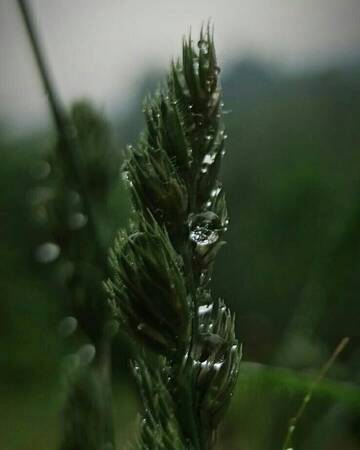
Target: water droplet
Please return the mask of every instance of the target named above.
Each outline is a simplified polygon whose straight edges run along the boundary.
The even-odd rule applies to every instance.
[[[214,162],[216,157],[216,153],[209,153],[204,156],[202,163],[206,165],[212,165]]]
[[[213,189],[210,194],[211,198],[216,198],[221,191],[221,187],[217,187]]]
[[[138,332],[139,331],[142,331],[144,329],[145,325],[144,323],[140,323],[137,327]]]
[[[205,137],[206,140],[209,141],[213,139],[213,135],[209,134],[208,133]]]
[[[226,152],[225,150],[222,150],[221,155],[223,158],[225,156]]]
[[[63,318],[60,323],[58,328],[59,334],[63,337],[68,337],[75,332],[76,328],[77,328],[78,322],[76,318],[72,316],[71,316]]]
[[[208,50],[208,45],[207,41],[206,41],[202,39],[201,38],[198,42],[198,47],[201,52],[206,53]]]
[[[213,366],[216,371],[219,371],[223,365],[225,363],[223,362],[217,362],[216,364],[215,362]]]
[[[191,103],[188,107],[189,110],[192,110],[193,109],[193,105]]]
[[[214,73],[217,75],[219,75],[220,71],[221,73],[221,68],[219,66],[215,66],[214,69]]]
[[[71,229],[76,230],[80,229],[86,225],[88,220],[87,216],[80,212],[78,212],[76,213],[71,215],[69,218],[68,224]]]
[[[212,230],[205,227],[200,226],[196,226],[190,233],[190,240],[191,240],[199,246],[206,246],[211,245],[217,242],[219,238],[219,234],[216,230]]]
[[[96,350],[94,345],[90,344],[85,344],[79,349],[77,353],[79,357],[80,363],[82,366],[86,366],[90,364],[93,360],[96,354]]]
[[[206,360],[206,361],[201,362],[201,368],[207,369],[207,368],[211,367],[211,362],[210,362]]]
[[[210,208],[212,204],[210,200],[206,202],[206,207],[209,208]]]
[[[205,166],[201,168],[201,173],[206,174],[208,172],[208,168]]]
[[[199,306],[198,311],[199,315],[202,315],[211,313],[213,309],[213,304],[209,304],[207,305],[203,305]]]
[[[39,245],[35,251],[35,258],[38,262],[46,264],[54,261],[59,257],[60,253],[60,247],[56,244],[52,242],[47,242],[40,245]]]

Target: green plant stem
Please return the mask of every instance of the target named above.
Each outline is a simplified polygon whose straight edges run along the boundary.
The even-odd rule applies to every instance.
[[[349,338],[347,337],[342,339],[327,362],[323,366],[318,375],[310,387],[308,391],[304,397],[296,413],[290,420],[286,436],[281,450],[287,450],[291,444],[292,438],[297,424],[304,413],[307,406],[310,401],[315,390],[318,385],[325,376],[337,358],[344,349],[349,342]]]
[[[90,199],[88,193],[84,175],[82,162],[80,158],[79,146],[76,131],[63,107],[50,75],[50,71],[46,63],[45,55],[40,43],[40,41],[29,5],[26,0],[18,0],[18,4],[31,45],[44,88],[48,99],[50,109],[57,132],[59,157],[63,159],[75,180],[84,204],[84,211],[88,219],[88,225],[91,236],[91,240],[95,248],[95,256],[101,269],[106,271],[107,265],[107,255],[101,244]],[[104,403],[109,405],[103,413],[106,417],[103,418],[107,428],[107,439],[114,443],[114,436],[111,403],[111,366],[110,341],[101,331],[99,342],[95,342],[97,351],[94,368],[101,383],[103,388]],[[104,324],[99,322],[99,329],[103,330]]]
[[[84,208],[88,218],[88,225],[91,231],[94,244],[96,248],[97,257],[102,267],[107,267],[106,253],[102,248],[98,234],[93,211],[87,191],[81,163],[79,160],[79,152],[76,131],[72,125],[62,105],[50,75],[50,71],[47,64],[44,52],[41,46],[39,37],[30,8],[26,0],[18,0],[18,4],[31,45],[44,88],[47,96],[51,112],[57,132],[59,144],[58,147],[62,158],[68,163],[83,198]]]

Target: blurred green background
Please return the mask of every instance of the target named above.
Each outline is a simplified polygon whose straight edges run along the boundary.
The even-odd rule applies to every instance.
[[[232,406],[220,431],[219,448],[229,450],[279,450],[290,419],[309,388],[310,382],[344,336],[351,337],[349,345],[332,368],[327,379],[317,389],[295,435],[295,450],[360,450],[360,336],[359,332],[360,252],[360,65],[354,64],[288,75],[267,64],[250,59],[234,64],[222,78],[228,138],[227,152],[223,169],[223,179],[231,221],[226,245],[218,258],[213,279],[214,290],[236,313],[238,339],[243,342],[244,360]],[[0,450],[56,449],[59,410],[63,397],[63,369],[72,346],[58,335],[58,323],[62,316],[63,292],[58,286],[52,264],[42,265],[34,260],[34,251],[43,239],[33,214],[33,192],[39,185],[39,160],[53,151],[54,136],[48,131],[10,138],[4,125],[0,132],[0,230],[1,234],[0,249]],[[113,345],[114,363],[114,406],[119,448],[131,437],[135,427],[138,401],[128,368],[128,350],[119,338]],[[134,141],[143,125],[141,98],[157,84],[158,74],[150,73],[145,76],[125,115],[113,120],[114,158],[126,144]],[[110,243],[116,228],[126,224],[129,211],[126,192],[118,180],[106,205],[107,219],[103,232]]]

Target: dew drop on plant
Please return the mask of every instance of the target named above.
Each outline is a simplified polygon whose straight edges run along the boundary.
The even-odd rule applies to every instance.
[[[137,327],[138,332],[139,331],[142,331],[144,329],[145,325],[144,323],[140,323]]]
[[[60,253],[60,247],[55,243],[51,242],[47,242],[38,246],[36,250],[35,251],[35,259],[39,262],[45,264],[50,263],[54,261],[59,257]]]
[[[220,71],[221,73],[221,68],[219,66],[215,66],[214,69],[214,73],[217,75],[219,75]]]
[[[210,165],[214,163],[216,157],[216,153],[209,153],[204,156],[202,163],[206,165]]]
[[[221,191],[221,187],[216,187],[218,188],[214,188],[211,192],[210,194],[211,198],[214,198],[218,196],[218,195]]]
[[[208,172],[208,168],[205,166],[201,168],[201,173],[206,174]]]
[[[205,53],[206,52],[208,51],[208,43],[204,40],[202,39],[198,41],[198,47],[200,51]]]
[[[216,230],[212,230],[204,227],[198,226],[196,226],[190,233],[190,240],[197,244],[195,245],[202,246],[208,246],[213,244],[217,242],[219,238],[219,234]]]
[[[201,362],[201,368],[206,369],[210,367],[211,365],[211,363],[210,362],[206,360],[206,361]]]
[[[213,366],[216,371],[219,371],[223,365],[225,363],[221,362],[217,362],[219,363],[214,363],[214,364]]]
[[[209,304],[207,305],[203,305],[199,306],[198,311],[199,315],[202,315],[207,314],[212,312],[213,308],[213,304]]]
[[[90,364],[93,360],[96,354],[96,350],[94,345],[90,344],[85,344],[79,349],[77,353],[79,357],[80,363],[82,366],[86,366]]]
[[[68,337],[75,332],[76,328],[77,328],[78,322],[76,318],[72,316],[68,316],[68,317],[63,318],[60,323],[58,328],[59,334],[63,337]]]
[[[225,156],[226,152],[225,150],[222,150],[221,155],[223,158]]]
[[[68,222],[71,229],[76,230],[80,229],[86,225],[88,220],[87,216],[80,212],[78,212],[71,215]]]

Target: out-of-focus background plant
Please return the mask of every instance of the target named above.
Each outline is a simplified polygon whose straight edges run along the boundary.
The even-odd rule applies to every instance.
[[[313,377],[343,336],[350,336],[350,343],[317,390],[295,434],[295,449],[360,450],[360,353],[359,349],[360,241],[360,59],[357,54],[360,38],[354,27],[360,12],[357,2],[345,1],[342,9],[333,2],[287,7],[274,3],[272,12],[259,0],[254,11],[248,2],[229,2],[228,8],[215,2],[189,12],[190,1],[172,9],[159,2],[157,24],[167,23],[163,28],[147,24],[145,1],[144,9],[115,41],[117,16],[109,17],[103,11],[112,11],[114,1],[103,2],[100,15],[93,1],[89,10],[81,0],[61,8],[62,25],[51,29],[60,8],[40,0],[34,4],[49,53],[58,84],[64,87],[67,101],[84,95],[104,106],[104,126],[113,129],[112,141],[104,142],[104,165],[114,158],[115,179],[122,147],[136,138],[143,125],[140,105],[144,95],[155,86],[183,31],[211,14],[216,24],[221,65],[227,69],[221,74],[228,138],[223,177],[231,222],[226,246],[218,258],[213,284],[216,293],[224,297],[237,317],[237,337],[244,345],[244,361],[232,405],[221,432],[219,448],[247,450],[279,450],[290,419],[304,396]],[[1,35],[0,178],[0,449],[11,450],[56,448],[59,406],[63,401],[63,374],[73,362],[83,342],[79,335],[76,348],[63,335],[69,330],[59,325],[68,298],[58,279],[67,275],[53,270],[53,263],[41,257],[38,246],[44,243],[44,202],[48,201],[49,190],[42,188],[51,174],[54,136],[36,99],[41,96],[34,73],[21,69],[33,66],[11,1],[0,4]],[[126,223],[128,216],[128,195],[119,181],[109,186],[102,186],[102,167],[94,163],[96,132],[89,116],[83,132],[89,136],[89,172],[93,171],[98,192],[96,213],[102,217],[100,233],[105,241],[110,241],[116,229]],[[138,401],[127,366],[127,356],[131,351],[120,336],[113,351],[115,428],[120,446],[133,434]],[[134,45],[148,49],[149,40],[155,48],[169,37],[174,47],[167,42],[156,57],[142,58],[138,65],[127,63],[144,55],[132,51]],[[124,5],[121,12],[130,23],[135,16],[131,6]],[[73,116],[81,118],[87,103],[78,103]],[[106,206],[101,200],[101,189],[110,189],[111,194]],[[99,36],[94,57],[89,35]],[[91,73],[83,82],[81,66]],[[104,69],[119,73],[105,78]],[[273,47],[266,43],[273,38]]]

